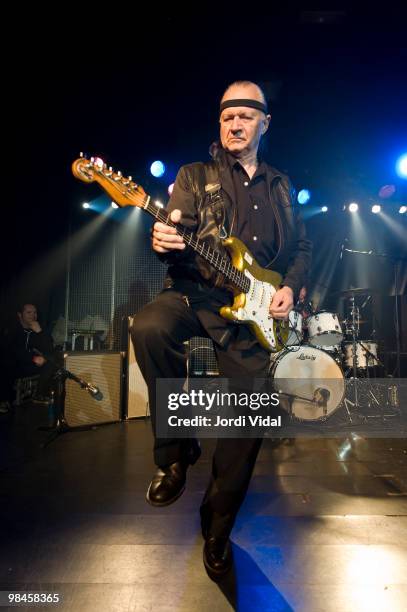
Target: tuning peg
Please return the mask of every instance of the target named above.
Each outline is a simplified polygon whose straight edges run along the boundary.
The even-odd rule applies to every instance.
[[[132,181],[132,177],[130,174],[128,177],[128,181],[132,182],[130,181]]]

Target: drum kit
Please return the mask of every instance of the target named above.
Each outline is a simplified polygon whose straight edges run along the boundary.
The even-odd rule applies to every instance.
[[[387,410],[389,406],[387,385],[384,393],[379,391],[374,382],[377,376],[385,370],[378,356],[378,344],[375,339],[361,339],[360,329],[363,322],[357,304],[356,296],[372,296],[373,290],[356,288],[331,294],[349,300],[349,317],[341,321],[336,313],[324,310],[314,311],[311,304],[306,305],[298,303],[289,316],[290,332],[284,349],[272,356],[271,371],[274,387],[283,399],[284,406],[294,421],[305,422],[325,421],[339,410],[347,423],[366,422],[370,418],[385,418],[395,415],[397,406],[392,403],[392,411]],[[361,378],[364,384],[359,385]]]

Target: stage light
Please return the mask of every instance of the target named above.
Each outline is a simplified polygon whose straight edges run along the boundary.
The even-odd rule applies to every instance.
[[[354,202],[348,205],[350,206],[348,207],[349,211],[353,213],[353,212],[357,212],[359,207],[357,203]]]
[[[156,160],[151,165],[150,169],[151,173],[154,177],[159,178],[164,175],[165,171],[165,166],[162,161]]]
[[[321,212],[325,212],[324,213],[328,211],[328,207],[327,206],[323,206],[321,209]]]
[[[378,214],[381,210],[381,206],[376,204],[377,205],[373,205],[371,211],[374,214]]]
[[[90,204],[87,202],[86,202],[82,204],[82,206],[84,209],[88,209],[90,208]]]
[[[396,166],[396,171],[398,175],[402,178],[407,178],[407,153],[401,156],[398,160]]]
[[[405,214],[407,211],[407,206],[404,205],[399,208],[399,213],[401,214]]]
[[[309,190],[307,189],[303,189],[299,191],[297,198],[298,203],[302,205],[304,205],[308,203],[311,197],[311,194]]]
[[[395,185],[389,184],[391,185],[383,185],[380,189],[378,193],[379,197],[385,199],[389,198],[396,192],[396,188]]]
[[[155,202],[156,206],[160,208],[164,208],[164,204],[161,201],[157,200]]]
[[[171,196],[174,186],[174,183],[173,183],[169,185],[168,190],[168,194]]]
[[[115,209],[118,209],[119,207],[117,203],[113,201],[111,203],[111,207]]]

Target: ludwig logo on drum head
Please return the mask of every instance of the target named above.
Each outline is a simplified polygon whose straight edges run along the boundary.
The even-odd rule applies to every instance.
[[[307,355],[303,353],[302,353],[295,359],[304,360],[310,360],[314,361],[316,360],[316,356],[314,355]]]

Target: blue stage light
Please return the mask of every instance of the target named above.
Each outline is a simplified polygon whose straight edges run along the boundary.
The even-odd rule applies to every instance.
[[[396,171],[398,175],[402,178],[407,178],[407,153],[401,156],[398,160],[396,166]]]
[[[297,199],[299,204],[304,205],[308,203],[311,197],[311,194],[309,190],[307,189],[303,189],[299,191]]]
[[[150,169],[151,173],[154,177],[159,178],[163,176],[165,172],[165,167],[164,163],[158,160],[155,160],[151,165]]]

